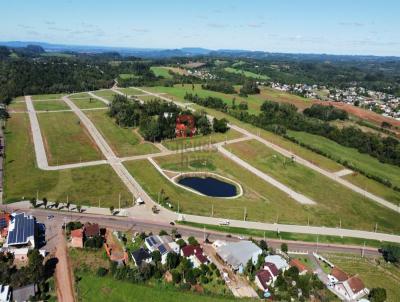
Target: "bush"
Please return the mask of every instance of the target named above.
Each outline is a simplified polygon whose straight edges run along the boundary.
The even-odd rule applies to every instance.
[[[103,267],[99,267],[97,270],[96,275],[100,277],[101,277],[105,276],[108,272],[108,270],[107,269]]]
[[[192,236],[191,235],[188,239],[189,246],[190,245],[197,245],[199,244],[197,240]]]

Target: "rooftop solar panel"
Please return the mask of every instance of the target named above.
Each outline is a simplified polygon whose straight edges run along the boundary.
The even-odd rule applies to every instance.
[[[164,245],[160,245],[158,248],[158,249],[161,254],[165,254],[167,251]]]
[[[23,213],[19,213],[21,214],[16,214],[12,222],[13,226],[12,230],[10,231],[8,235],[7,242],[9,245],[18,244],[23,244],[28,243],[29,237],[34,236],[35,224],[35,220],[32,216],[27,216]]]

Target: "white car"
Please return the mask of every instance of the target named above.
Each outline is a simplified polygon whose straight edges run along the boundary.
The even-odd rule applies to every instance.
[[[221,226],[225,226],[230,224],[230,221],[229,220],[226,220],[222,221],[219,223]]]

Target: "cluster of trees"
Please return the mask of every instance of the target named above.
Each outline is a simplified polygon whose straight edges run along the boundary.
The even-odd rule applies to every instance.
[[[195,103],[201,106],[202,106],[219,110],[225,112],[229,109],[228,108],[227,104],[221,99],[216,97],[211,97],[211,96],[203,98],[200,97],[196,94],[193,95],[192,93],[186,93],[184,97],[185,100]]]
[[[51,265],[51,260],[48,260],[44,265],[44,259],[37,249],[33,249],[28,252],[28,265],[18,268],[14,265],[14,255],[11,253],[0,253],[0,284],[7,284],[14,288],[18,288],[30,284],[34,283],[38,284],[39,290],[38,296],[45,300],[46,296],[46,292],[48,288],[46,281],[53,273],[55,267]]]
[[[246,97],[247,95],[258,94],[260,93],[260,89],[258,87],[257,83],[254,81],[246,81],[243,85],[241,89],[240,90],[240,95]]]
[[[213,82],[208,82],[204,84],[201,85],[202,88],[208,90],[217,91],[215,92],[220,92],[228,94],[233,94],[235,93],[235,89],[234,88],[230,83],[223,81],[211,81]]]
[[[330,106],[326,106],[318,104],[314,104],[309,108],[307,108],[303,111],[304,115],[326,121],[339,120],[347,120],[348,118],[348,114],[345,110],[338,109],[331,105]]]
[[[389,262],[396,263],[400,263],[400,247],[399,245],[389,244],[382,247],[381,251],[385,260]]]

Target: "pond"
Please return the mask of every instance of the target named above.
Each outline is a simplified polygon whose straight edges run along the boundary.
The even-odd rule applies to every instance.
[[[177,182],[182,185],[190,188],[194,190],[207,196],[214,197],[233,197],[237,195],[237,189],[235,185],[222,181],[212,177],[184,177]]]

